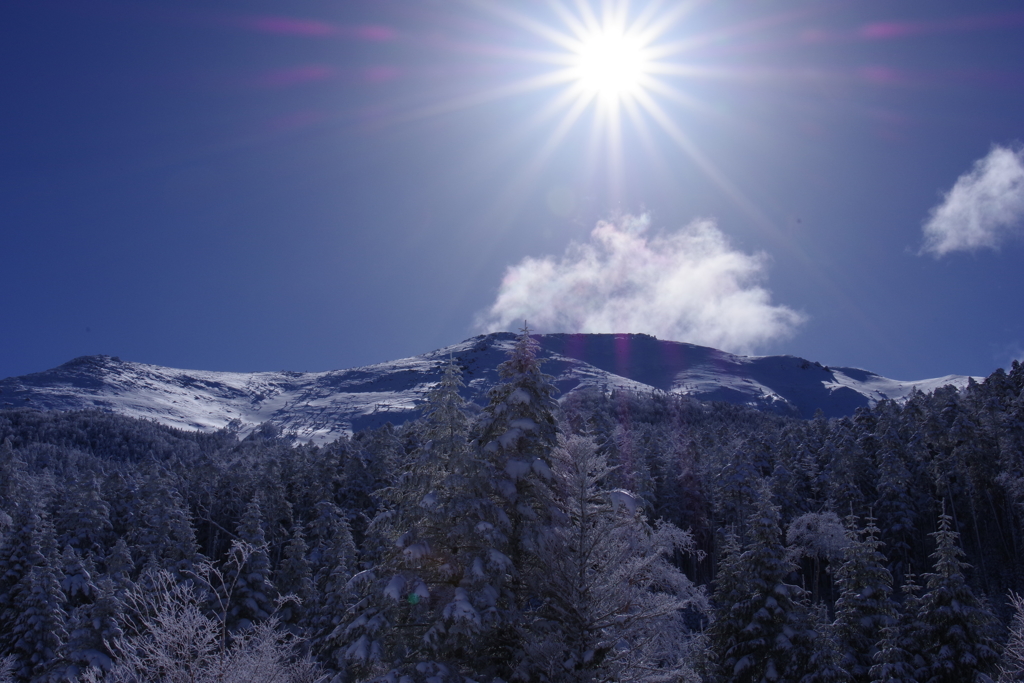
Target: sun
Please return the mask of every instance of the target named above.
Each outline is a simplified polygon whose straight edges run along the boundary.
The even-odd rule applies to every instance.
[[[638,95],[642,90],[649,65],[644,45],[638,37],[629,35],[620,26],[605,27],[582,37],[575,51],[574,77],[584,94],[608,100],[617,100]]]
[[[658,164],[664,159],[666,138],[749,214],[763,220],[749,199],[706,157],[689,134],[679,111],[705,114],[716,110],[688,88],[688,83],[735,76],[728,68],[708,64],[700,51],[706,46],[726,39],[740,28],[712,34],[702,32],[688,21],[704,0],[542,0],[548,10],[543,16],[502,0],[468,0],[509,25],[523,30],[530,40],[514,47],[487,45],[480,53],[504,55],[519,66],[536,65],[517,79],[495,83],[492,87],[424,109],[425,116],[533,93],[548,92],[551,96],[522,120],[516,138],[546,129],[542,139],[510,183],[510,195],[529,185],[575,127],[589,125],[588,166],[607,175],[607,195],[613,199],[619,197],[626,181],[626,156],[638,145]]]

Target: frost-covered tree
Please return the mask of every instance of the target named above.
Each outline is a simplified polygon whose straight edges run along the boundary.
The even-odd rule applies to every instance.
[[[95,587],[93,576],[95,569],[91,562],[83,558],[79,552],[68,544],[64,549],[61,558],[63,572],[61,586],[70,608],[93,602],[95,596]]]
[[[24,494],[28,484],[28,465],[20,451],[15,449],[11,438],[7,435],[0,444],[0,511],[13,518],[18,508],[25,503]]]
[[[441,382],[430,391],[421,430],[424,443],[392,485],[379,493],[383,508],[369,527],[368,545],[375,556],[374,566],[354,579],[362,591],[355,618],[345,629],[349,642],[345,655],[358,676],[370,676],[390,671],[417,678],[433,676],[455,677],[471,672],[477,661],[486,661],[484,633],[505,623],[511,598],[508,589],[510,520],[494,484],[502,474],[469,443],[467,418],[458,390],[462,385],[457,366],[450,359]]]
[[[1019,683],[1024,681],[1024,597],[1011,592],[1008,597],[1010,603],[1014,610],[1009,627],[1009,636],[1000,661],[999,672],[999,683]]]
[[[870,461],[865,455],[862,448],[862,441],[858,438],[860,430],[850,419],[842,418],[833,424],[828,437],[819,456],[826,465],[821,475],[822,483],[834,509],[846,512],[852,510],[857,514],[865,514],[867,510],[867,502],[874,499],[872,483],[873,480]]]
[[[123,538],[119,538],[104,561],[106,574],[118,588],[124,587],[130,583],[135,571],[135,567],[129,547]]]
[[[857,531],[850,529],[850,542],[844,554],[844,559],[834,573],[839,593],[835,606],[835,634],[840,643],[843,667],[851,674],[851,680],[857,683],[868,683],[872,680],[869,671],[874,662],[879,634],[895,620],[895,608],[891,598],[893,577],[885,567],[886,559],[879,549],[878,529],[870,517],[861,538],[857,538]]]
[[[59,571],[45,562],[31,568],[28,577],[22,579],[15,604],[18,611],[12,630],[13,651],[18,661],[17,674],[22,680],[34,683],[46,683],[61,679],[66,665],[65,655],[67,613],[62,609],[65,598],[60,587]]]
[[[92,475],[64,492],[55,522],[59,546],[70,545],[82,554],[101,555],[111,538],[112,526],[110,519],[110,507],[101,495],[100,484],[96,476]]]
[[[741,449],[737,449],[715,475],[714,500],[716,514],[720,524],[743,530],[758,500],[758,488],[761,478],[754,464],[746,457],[746,453]]]
[[[132,514],[133,518],[128,533],[128,540],[136,560],[140,564],[153,563],[157,566],[176,572],[183,576],[189,572],[198,555],[198,547],[188,508],[181,495],[168,479],[167,473],[149,473],[136,495],[135,508]]]
[[[923,625],[919,618],[921,601],[920,588],[915,582],[915,577],[908,573],[901,588],[903,600],[897,611],[896,619],[882,629],[876,652],[873,657],[874,662],[869,671],[872,683],[918,683],[917,672],[922,671],[925,664],[924,651],[926,644],[922,639]]]
[[[728,672],[722,670],[720,657],[733,646],[739,633],[745,624],[741,623],[739,611],[733,613],[733,606],[741,603],[747,596],[740,561],[742,550],[738,536],[730,529],[725,534],[720,544],[720,554],[711,601],[712,609],[711,622],[707,630],[707,650],[702,672],[705,679],[716,682],[728,680]]]
[[[553,397],[557,390],[551,383],[551,377],[543,373],[538,355],[539,345],[525,327],[509,353],[509,358],[498,366],[500,382],[489,390],[489,405],[484,410],[478,429],[477,443],[484,456],[493,463],[498,477],[492,484],[503,498],[511,526],[509,532],[512,552],[528,551],[535,546],[538,534],[548,521],[550,498],[548,483],[551,479],[550,454],[556,444],[558,428],[556,416],[557,404]]]
[[[93,602],[76,607],[70,614],[67,625],[68,636],[67,657],[70,663],[66,675],[73,680],[91,667],[100,672],[109,671],[113,664],[113,658],[108,645],[123,635],[120,624],[123,617],[123,603],[113,581],[105,576],[97,582],[93,589]]]
[[[788,527],[786,538],[791,558],[800,561],[806,558],[812,562],[811,586],[812,601],[817,602],[819,597],[822,570],[840,564],[844,554],[850,543],[846,530],[838,516],[833,511],[832,512],[806,513],[793,520]],[[831,590],[831,582],[827,586]]]
[[[349,582],[355,572],[357,551],[348,521],[340,509],[332,501],[322,500],[315,505],[315,516],[309,528],[310,553],[308,557],[311,569],[315,572],[313,579],[313,596],[306,610],[306,620],[309,637],[314,651],[332,667],[344,668],[344,645],[346,638],[347,611],[352,607],[353,597]]]
[[[961,558],[965,555],[959,545],[959,534],[952,529],[952,518],[944,512],[940,517],[938,531],[932,534],[937,546],[932,556],[935,562],[933,573],[926,574],[926,591],[919,604],[919,618],[922,624],[921,640],[924,644],[925,667],[917,675],[918,681],[925,683],[981,683],[988,680],[998,660],[998,646],[992,637],[993,617],[967,584],[963,572],[967,565]]]
[[[749,541],[743,553],[722,568],[736,574],[725,578],[732,594],[739,598],[731,604],[716,604],[716,619],[723,621],[713,641],[718,661],[719,680],[730,683],[758,683],[764,681],[799,680],[806,672],[806,663],[811,636],[806,624],[803,589],[787,582],[787,576],[796,569],[782,544],[779,512],[770,499],[770,493],[762,488],[756,510],[748,521]]]
[[[271,570],[268,549],[262,524],[262,512],[258,501],[254,498],[249,504],[237,528],[238,541],[233,545],[226,566],[226,581],[224,587],[227,593],[223,598],[227,612],[225,616],[229,628],[233,631],[244,630],[271,617],[276,609],[277,590],[271,580]]]
[[[536,343],[525,330],[498,369],[502,381],[491,389],[475,440],[470,441],[459,389],[462,380],[451,361],[440,384],[431,391],[421,432],[425,444],[389,487],[378,493],[383,507],[369,527],[368,549],[376,557],[374,566],[353,579],[363,587],[356,619],[349,624],[347,658],[359,675],[368,677],[388,672],[417,678],[508,677],[518,646],[518,627],[528,591],[527,579],[551,515],[550,452],[556,437],[554,387],[540,369]]]
[[[312,607],[310,603],[314,595],[314,588],[312,571],[308,558],[308,547],[300,525],[293,526],[291,537],[283,550],[283,558],[274,575],[274,582],[283,596],[290,596],[282,602],[278,616],[283,624],[293,628],[306,624],[305,616]]]
[[[225,636],[224,622],[206,614],[206,589],[220,585],[223,579],[209,564],[200,563],[193,572],[195,582],[180,582],[170,571],[157,569],[146,578],[150,588],[136,587],[124,594],[129,618],[123,635],[110,642],[117,656],[116,664],[104,675],[94,669],[87,670],[81,679],[86,683],[110,682],[119,683],[312,683],[320,677],[318,667],[308,660],[296,656],[295,637],[277,631],[273,618],[240,633],[229,641]]]
[[[918,683],[915,674],[916,668],[913,663],[913,657],[902,647],[902,629],[900,623],[894,623],[882,629],[881,635],[874,658],[874,662],[869,670],[871,683]]]
[[[529,621],[523,625],[523,650],[517,671],[518,680],[560,682],[684,680],[694,675],[684,660],[688,634],[681,617],[683,609],[705,610],[705,597],[669,560],[677,553],[693,551],[691,536],[668,523],[649,524],[632,493],[607,486],[612,469],[591,438],[573,436],[562,440],[552,455],[556,478],[555,491],[559,503],[557,521],[541,543],[539,558],[543,571],[532,575],[532,592],[541,605],[528,611]]]
[[[778,503],[783,517],[789,519],[797,517],[804,513],[812,511],[814,502],[817,498],[815,484],[818,477],[818,463],[804,435],[796,424],[785,430],[777,447],[775,467],[772,473],[771,482],[773,497]]]
[[[20,510],[13,529],[0,548],[0,651],[14,656],[16,675],[22,681],[44,681],[59,675],[62,670],[67,616],[64,607],[66,599],[61,589],[61,579],[53,525],[47,517],[40,516],[30,504]]]
[[[814,632],[813,648],[807,663],[807,673],[798,683],[849,683],[854,680],[849,670],[843,663],[844,656],[841,639],[838,632],[837,625],[828,619],[828,611],[824,604],[818,603],[812,609]]]
[[[19,612],[17,601],[19,588],[33,566],[44,562],[42,551],[38,546],[37,527],[42,523],[39,515],[25,505],[12,522],[11,527],[0,543],[0,652],[10,652],[13,646],[13,626]]]
[[[913,549],[911,543],[914,538],[917,514],[914,508],[914,498],[911,494],[911,475],[899,452],[901,441],[893,428],[884,435],[878,455],[878,495],[874,507],[880,525],[880,538],[887,550],[886,554],[893,577],[898,582],[910,569]]]

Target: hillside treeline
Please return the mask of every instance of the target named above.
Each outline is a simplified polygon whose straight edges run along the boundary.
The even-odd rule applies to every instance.
[[[418,682],[467,681],[950,682],[1024,679],[1024,626],[1016,597],[1024,578],[1024,368],[1017,364],[961,391],[950,387],[900,403],[884,401],[849,418],[803,420],[667,394],[579,392],[557,401],[529,335],[521,336],[482,409],[463,404],[460,367],[452,360],[417,421],[363,432],[324,446],[298,443],[267,424],[249,435],[188,432],[96,411],[57,413],[22,410],[0,411],[0,651],[15,681],[316,680]]]

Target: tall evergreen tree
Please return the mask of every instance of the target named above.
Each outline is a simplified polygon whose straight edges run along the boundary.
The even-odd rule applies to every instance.
[[[735,644],[745,624],[741,620],[740,610],[733,611],[733,607],[740,604],[746,598],[745,579],[740,561],[742,550],[738,537],[733,531],[729,530],[722,541],[719,561],[715,579],[715,586],[711,601],[712,607],[712,618],[708,630],[708,650],[705,665],[708,679],[716,683],[730,680],[722,658]]]
[[[102,554],[108,543],[112,541],[112,525],[110,521],[110,507],[101,495],[99,481],[94,474],[64,492],[64,499],[59,509],[55,525],[58,533],[58,542],[61,547],[68,544],[81,553],[96,556]]]
[[[306,613],[307,630],[313,650],[330,666],[341,670],[345,667],[345,644],[348,634],[346,630],[348,612],[353,606],[353,595],[349,583],[355,573],[357,552],[348,521],[340,509],[330,500],[322,500],[315,505],[315,516],[309,528],[310,547],[309,562],[314,573],[313,582],[313,598]]]
[[[66,652],[65,647],[68,635],[66,629],[67,615],[62,606],[65,599],[60,587],[59,571],[48,563],[32,566],[28,577],[22,580],[17,603],[18,613],[13,630],[13,651],[19,662],[18,676],[31,683],[49,683],[63,678]]]
[[[243,631],[271,617],[276,609],[275,602],[278,592],[271,580],[271,568],[267,544],[265,537],[261,507],[255,497],[248,505],[237,529],[238,543],[232,546],[227,563],[224,589],[228,592],[224,597],[227,612],[224,617],[229,628],[234,631]]]
[[[965,555],[959,545],[959,534],[952,529],[952,518],[944,513],[939,517],[939,530],[932,534],[936,542],[936,550],[931,557],[935,560],[934,572],[926,575],[926,593],[922,596],[919,607],[919,618],[922,623],[925,665],[916,675],[920,683],[981,683],[988,680],[998,660],[997,644],[992,637],[993,617],[967,584],[963,572],[968,566],[961,558]]]
[[[167,472],[151,472],[144,481],[140,491],[135,492],[135,508],[128,532],[129,543],[138,564],[153,563],[159,567],[167,569],[184,578],[197,559],[198,548],[187,505],[178,491],[171,483]]]
[[[911,475],[903,459],[901,439],[894,428],[890,428],[882,438],[877,458],[878,478],[878,495],[873,509],[877,512],[880,529],[879,538],[887,550],[888,566],[895,582],[902,581],[903,576],[911,570],[912,552],[912,542],[916,534],[917,513],[914,507],[914,498],[911,494]]]
[[[23,592],[28,588],[32,567],[47,564],[46,551],[41,544],[41,534],[45,533],[45,523],[29,501],[21,506],[9,532],[3,537],[3,541],[0,545],[0,652],[12,652],[17,639],[15,635],[15,626],[22,608],[20,602]]]
[[[908,573],[901,588],[903,603],[898,607],[895,621],[882,629],[873,664],[869,671],[872,683],[918,683],[915,673],[923,668],[925,643],[921,639],[923,625],[919,620],[921,598],[919,594],[920,588],[915,582],[915,577]]]
[[[450,359],[441,382],[430,391],[422,428],[423,445],[392,485],[378,493],[383,508],[369,527],[368,545],[375,556],[374,568],[356,577],[363,589],[356,619],[346,629],[350,644],[346,651],[356,672],[364,676],[391,669],[408,676],[421,677],[441,666],[451,676],[469,673],[481,655],[482,634],[502,623],[510,600],[507,589],[509,519],[493,486],[499,475],[491,461],[469,446],[467,420],[459,390],[462,384],[457,365]]]
[[[67,657],[70,663],[67,673],[68,678],[74,680],[90,668],[105,673],[111,669],[114,660],[109,645],[124,635],[121,626],[124,606],[117,588],[110,578],[104,577],[96,583],[94,591],[94,601],[75,608],[69,616],[67,627],[68,634]]]
[[[274,583],[284,596],[294,596],[294,599],[285,600],[281,606],[279,616],[282,622],[294,630],[306,623],[306,616],[313,607],[311,603],[314,595],[314,588],[312,571],[308,558],[308,547],[300,526],[294,525],[291,537],[283,549],[283,558],[274,575]]]
[[[651,526],[631,493],[606,486],[613,469],[589,437],[573,436],[562,441],[554,453],[559,520],[542,543],[540,558],[544,571],[533,576],[531,592],[542,604],[528,611],[517,678],[526,681],[574,682],[609,681],[660,681],[693,675],[681,656],[686,650],[686,630],[681,622],[681,611],[686,608],[705,609],[704,597],[668,559],[677,553],[692,551],[692,537],[667,522]]]
[[[836,623],[829,623],[828,610],[824,604],[818,603],[812,608],[813,624],[815,633],[812,651],[808,660],[807,673],[798,683],[850,683],[855,679],[843,662],[844,654]]]
[[[73,546],[67,545],[61,557],[63,571],[61,587],[71,608],[90,603],[95,599],[95,587],[93,576],[95,569],[91,561],[84,559]]]
[[[728,624],[716,638],[719,680],[730,683],[758,683],[770,681],[798,680],[806,674],[811,634],[807,629],[803,589],[785,581],[795,567],[782,546],[779,511],[770,501],[770,493],[762,487],[757,508],[748,522],[750,539],[744,551],[730,568],[738,576],[728,581],[738,584],[739,599],[731,605],[718,605],[718,612],[727,614]]]
[[[879,632],[894,622],[895,610],[891,597],[893,580],[885,565],[885,556],[879,551],[878,529],[869,517],[862,538],[856,538],[857,532],[850,528],[851,541],[845,553],[844,561],[835,572],[840,594],[835,606],[836,622],[835,632],[841,644],[843,654],[842,663],[854,683],[867,683],[871,681],[870,669],[874,662]]]
[[[63,674],[65,652],[67,615],[63,607],[66,599],[61,589],[61,578],[54,531],[50,520],[29,511],[16,541],[15,552],[6,564],[3,620],[0,625],[3,630],[5,649],[16,657],[16,675],[22,680],[33,683],[56,680]]]

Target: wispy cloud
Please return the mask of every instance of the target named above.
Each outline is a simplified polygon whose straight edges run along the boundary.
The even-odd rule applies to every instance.
[[[662,338],[705,345],[734,352],[749,353],[765,343],[790,336],[806,318],[788,307],[772,304],[770,294],[763,286],[768,257],[764,254],[747,254],[732,248],[724,235],[711,220],[699,220],[674,233],[650,234],[648,215],[598,222],[587,244],[572,244],[563,257],[527,258],[507,270],[493,306],[478,317],[477,326],[485,332],[512,329],[526,321],[539,332],[646,333]]]
[[[933,254],[937,258],[954,251],[972,251],[982,248],[997,248],[1009,238],[1019,233],[1024,223],[1024,149],[1014,149],[997,145],[968,172],[960,177],[938,206],[934,207],[924,226],[925,243],[921,251]]]

